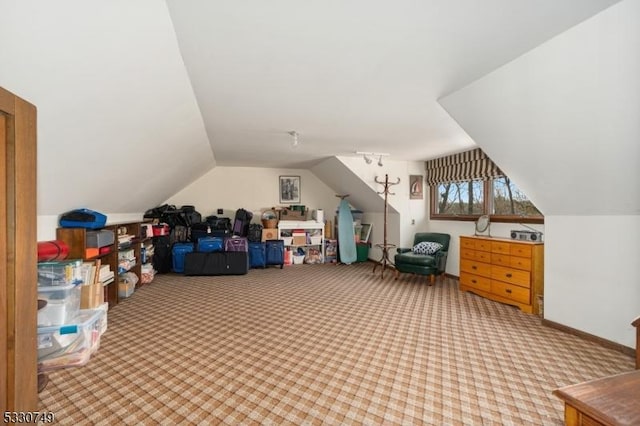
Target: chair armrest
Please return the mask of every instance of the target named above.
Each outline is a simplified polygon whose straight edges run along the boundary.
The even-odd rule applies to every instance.
[[[446,270],[446,264],[448,253],[448,251],[440,250],[434,254],[438,271],[443,272]]]
[[[398,254],[404,253],[412,251],[412,248],[405,248],[399,247],[397,248],[396,249]]]

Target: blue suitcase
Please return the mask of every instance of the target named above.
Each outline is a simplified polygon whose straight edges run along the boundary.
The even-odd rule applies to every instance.
[[[250,268],[266,268],[266,244],[262,242],[249,242],[248,248],[249,260],[249,264]]]
[[[266,258],[266,265],[280,265],[281,270],[284,265],[284,240],[268,240],[265,242]]]
[[[223,244],[224,240],[222,238],[214,237],[204,237],[198,239],[197,244],[197,252],[215,252],[223,250]]]
[[[194,247],[192,243],[175,243],[172,248],[172,268],[173,272],[180,273],[184,273],[184,267],[185,255],[194,251]]]

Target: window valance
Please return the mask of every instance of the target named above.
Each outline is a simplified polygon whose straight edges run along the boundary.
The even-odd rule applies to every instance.
[[[445,183],[469,180],[483,180],[496,177],[505,176],[502,172],[484,152],[479,148],[426,161],[426,181],[428,185],[434,185],[440,183]]]

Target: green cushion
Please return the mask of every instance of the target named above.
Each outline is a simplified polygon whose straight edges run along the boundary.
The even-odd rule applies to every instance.
[[[397,254],[394,259],[396,265],[401,264],[407,264],[426,267],[433,267],[437,266],[435,256],[428,255],[416,254],[412,252],[405,252],[407,253]]]

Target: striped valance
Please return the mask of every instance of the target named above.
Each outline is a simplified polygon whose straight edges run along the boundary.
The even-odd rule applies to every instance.
[[[439,183],[444,183],[482,179],[486,179],[503,176],[502,172],[493,162],[480,148],[430,160],[426,162],[426,180],[428,185],[433,185]]]

